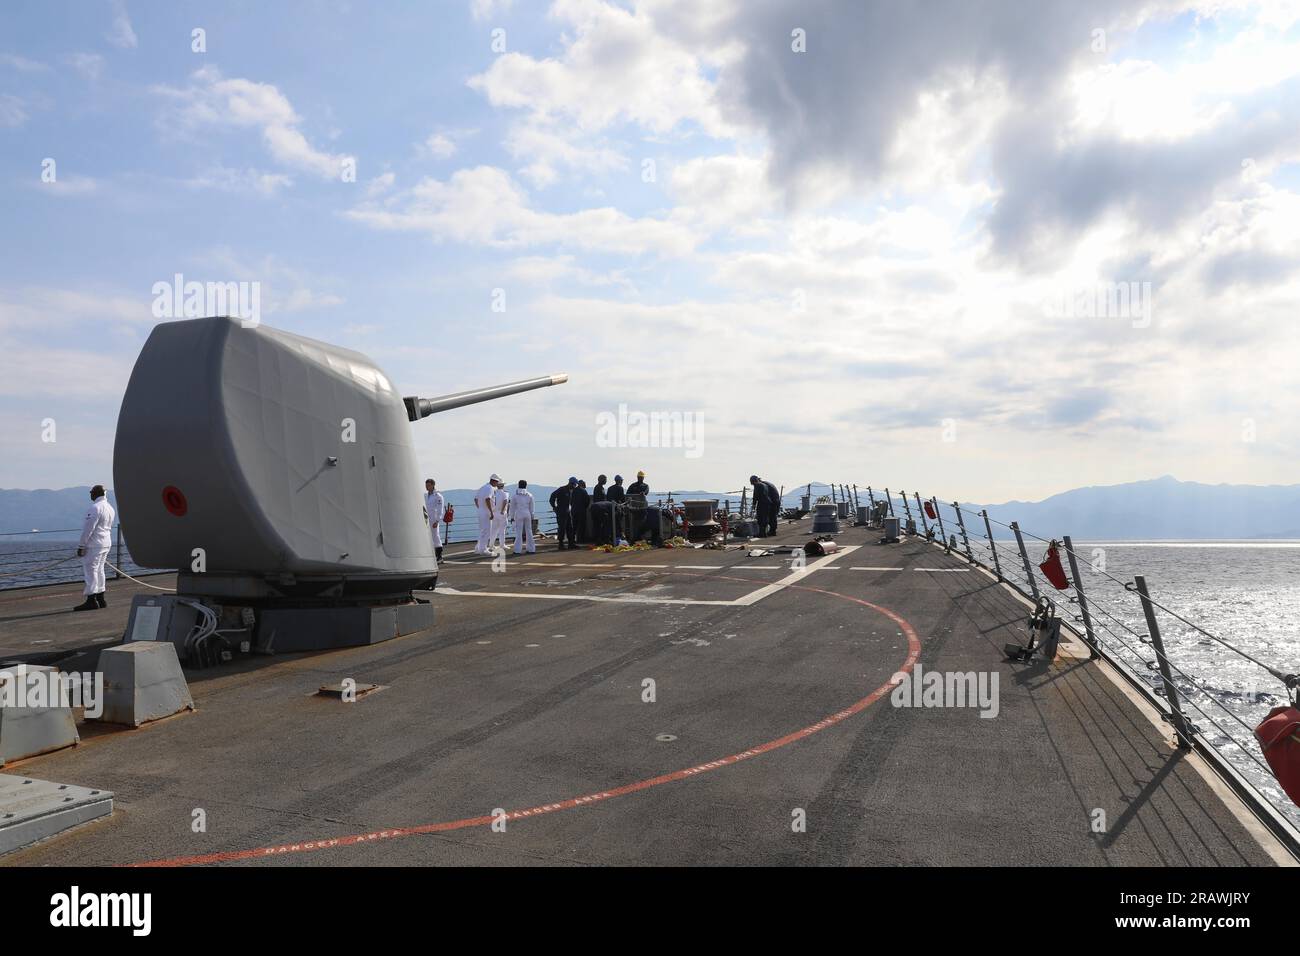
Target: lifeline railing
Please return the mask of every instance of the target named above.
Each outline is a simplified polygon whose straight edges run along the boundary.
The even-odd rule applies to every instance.
[[[903,490],[893,491],[847,485],[833,485],[835,500],[848,500],[855,509],[864,498],[869,505],[882,499],[905,531],[912,521],[918,535],[978,566],[1037,605],[1044,596],[1056,608],[1055,594],[1078,611],[1062,616],[1062,623],[1088,647],[1090,659],[1105,661],[1152,705],[1171,726],[1178,748],[1200,753],[1264,824],[1300,859],[1300,812],[1277,785],[1272,769],[1257,754],[1254,726],[1207,689],[1206,682],[1172,660],[1167,650],[1157,610],[1263,671],[1280,685],[1280,694],[1256,693],[1254,703],[1270,706],[1296,697],[1300,676],[1263,661],[1152,597],[1145,575],[1134,574],[1131,581],[1121,579],[1093,561],[1082,560],[1069,534],[1047,539],[1022,528],[1016,521],[1004,522],[981,510]],[[1069,573],[1065,590],[1058,590],[1030,557],[1025,538],[1056,548],[1066,557]],[[1140,620],[1126,612],[1113,597],[1136,598],[1141,612]],[[1189,714],[1189,710],[1217,731],[1221,739],[1216,740]],[[1010,533],[1011,547],[995,534],[994,525]],[[1243,771],[1257,774],[1259,783],[1253,782]],[[927,503],[934,510],[931,518],[924,509]],[[1256,723],[1265,715],[1253,714]]]
[[[81,528],[0,533],[0,590],[35,587],[83,580],[81,564],[76,552]],[[132,561],[119,524],[113,528],[113,544],[110,550],[110,559],[113,566],[112,579],[121,579],[122,571],[142,575],[169,572],[143,568]]]

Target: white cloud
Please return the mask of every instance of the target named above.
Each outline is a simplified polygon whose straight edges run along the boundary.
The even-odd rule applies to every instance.
[[[123,355],[107,355],[102,349],[52,346],[28,342],[20,344],[0,338],[0,395],[18,399],[41,397],[72,397],[118,402],[126,386],[134,358]]]
[[[203,275],[196,269],[186,271],[186,280],[209,281],[255,281],[259,283],[262,311],[265,315],[297,312],[334,307],[345,303],[345,298],[332,292],[320,291],[319,285],[330,284],[328,280],[287,264],[277,257],[269,254],[257,259],[250,259],[226,246],[214,250],[202,258]],[[171,276],[166,276],[161,281],[171,281]]]
[[[299,128],[302,122],[289,101],[276,86],[240,78],[225,78],[214,67],[204,67],[193,74],[191,85],[184,89],[160,87],[155,90],[177,105],[179,122],[189,127],[215,126],[250,127],[259,129],[269,153],[278,162],[287,167],[309,173],[324,180],[340,178],[343,161],[353,158],[345,154],[334,154],[315,148]]]
[[[143,293],[137,297],[108,292],[92,292],[42,287],[30,287],[10,290],[0,290],[0,328],[9,331],[24,330],[37,331],[76,326],[92,318],[121,323],[153,322],[149,297]]]
[[[49,71],[48,65],[18,55],[8,54],[0,54],[0,65],[6,66],[22,72],[31,73]]]
[[[134,49],[140,43],[135,38],[135,30],[131,29],[131,17],[126,11],[126,4],[121,0],[113,0],[113,25],[105,38],[116,47],[124,49]]]
[[[504,170],[487,166],[458,170],[446,182],[427,177],[413,187],[383,202],[365,202],[347,213],[353,219],[379,229],[423,231],[438,239],[505,248],[515,248],[551,244],[615,253],[681,255],[689,252],[696,240],[688,228],[662,219],[630,217],[616,209],[605,207],[569,213],[554,213],[533,209],[525,192]]]
[[[477,21],[483,21],[497,15],[508,13],[513,4],[513,0],[471,0],[471,15]]]
[[[446,160],[457,154],[465,141],[479,133],[479,128],[437,128],[422,142],[417,145],[416,151],[419,156],[436,160]]]
[[[635,294],[635,286],[621,271],[599,272],[583,267],[574,256],[568,254],[552,256],[526,256],[515,259],[509,266],[509,275],[525,282],[546,285],[565,280],[591,286],[617,286]]]
[[[55,182],[36,181],[33,186],[55,196],[63,197],[83,195],[98,191],[100,184],[97,179],[85,176],[60,174]]]
[[[627,158],[616,150],[607,146],[586,143],[569,131],[535,122],[523,122],[513,126],[505,140],[506,148],[516,160],[527,160],[527,164],[519,170],[520,175],[537,187],[548,186],[556,182],[562,168],[583,177],[615,170],[625,170],[629,164]]]
[[[498,55],[487,71],[471,78],[468,85],[484,94],[492,105],[525,113],[507,137],[507,147],[515,158],[529,160],[519,173],[538,187],[552,184],[565,169],[584,174],[625,168],[628,160],[614,147],[598,139],[598,132],[620,123],[631,123],[653,134],[699,130],[714,137],[734,134],[709,74],[735,58],[738,49],[718,34],[692,45],[659,29],[657,14],[667,22],[682,14],[711,23],[728,4],[713,4],[707,13],[669,10],[665,4],[644,3],[631,10],[593,0],[557,0],[549,12],[574,32],[565,35],[564,48],[558,57],[538,58],[514,51]]]
[[[675,201],[673,216],[692,223],[695,227],[708,231],[724,228],[747,234],[763,233],[766,229],[760,219],[780,213],[781,197],[768,184],[766,158],[731,154],[718,154],[690,159],[672,168],[669,181],[669,193]]]
[[[113,14],[113,21],[109,32],[105,37],[112,45],[125,49],[135,49],[138,45],[138,40],[134,31],[123,0],[113,0],[112,4]]]
[[[66,55],[63,59],[85,78],[92,82],[97,81],[101,76],[105,60],[100,54],[83,53],[79,52]]]
[[[186,185],[195,188],[210,188],[232,193],[254,193],[268,197],[277,195],[281,190],[293,184],[292,178],[285,174],[268,172],[252,168],[238,169],[217,165],[206,169],[197,175],[181,181]]]
[[[25,123],[28,118],[24,102],[16,96],[9,94],[0,94],[0,127],[16,128]]]
[[[438,159],[450,158],[456,151],[456,144],[446,135],[439,133],[434,133],[427,138],[423,145],[424,150],[431,156]]]
[[[387,171],[382,174],[371,179],[365,186],[365,195],[367,199],[373,199],[389,191],[395,183],[396,175],[391,171]]]

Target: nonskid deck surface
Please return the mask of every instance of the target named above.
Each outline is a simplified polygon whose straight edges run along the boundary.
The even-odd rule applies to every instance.
[[[39,663],[47,659],[60,657],[74,651],[99,648],[120,642],[129,613],[132,597],[139,593],[157,594],[156,587],[173,588],[176,582],[173,574],[150,574],[139,582],[109,579],[107,583],[108,609],[75,613],[72,609],[84,600],[83,586],[80,582],[0,591],[0,664],[15,660]]]
[[[449,548],[436,595],[439,620],[434,630],[367,648],[276,658],[190,676],[198,711],[134,731],[94,736],[79,747],[21,763],[21,773],[116,792],[114,817],[0,860],[5,865],[98,865],[163,861],[242,865],[555,864],[847,864],[1100,865],[1267,864],[1271,859],[1194,768],[1096,665],[1072,656],[1031,668],[1004,662],[1001,647],[1025,634],[1026,605],[985,574],[921,541],[880,547],[877,532],[848,528],[839,538],[849,549],[792,575],[788,558],[691,549],[604,554],[543,549],[498,565]],[[984,719],[977,707],[899,708],[891,703],[889,681],[914,660],[925,671],[998,674],[998,716]],[[313,696],[318,687],[350,678],[382,688],[350,704]],[[778,542],[808,541],[805,522],[783,527]],[[1105,832],[1092,832],[1101,810]]]

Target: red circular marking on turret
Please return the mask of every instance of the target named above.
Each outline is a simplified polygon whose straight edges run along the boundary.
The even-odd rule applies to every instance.
[[[187,513],[188,505],[185,495],[177,487],[169,485],[162,490],[162,500],[168,512],[176,516],[183,516]]]

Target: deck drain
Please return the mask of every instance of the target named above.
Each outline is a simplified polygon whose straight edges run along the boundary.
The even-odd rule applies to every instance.
[[[674,735],[665,733],[657,735],[655,739],[659,742],[672,742],[678,738]]]

